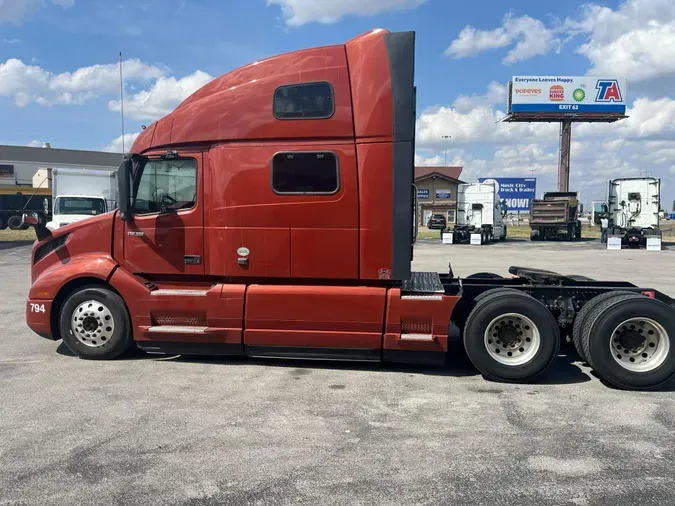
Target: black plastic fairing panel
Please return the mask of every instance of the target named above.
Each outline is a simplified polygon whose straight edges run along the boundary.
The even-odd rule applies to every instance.
[[[414,162],[415,118],[415,95],[414,80],[415,50],[415,32],[400,32],[385,35],[385,43],[389,60],[392,90],[393,126],[393,228],[392,233],[393,241],[392,278],[396,280],[405,280],[411,277],[412,247]]]

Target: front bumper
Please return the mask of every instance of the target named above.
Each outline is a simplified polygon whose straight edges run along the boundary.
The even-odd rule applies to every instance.
[[[28,299],[26,303],[26,322],[29,328],[42,337],[56,341],[56,337],[52,335],[51,322],[51,309],[53,301],[41,299]]]

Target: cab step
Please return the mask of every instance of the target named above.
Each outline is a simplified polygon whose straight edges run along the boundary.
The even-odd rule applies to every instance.
[[[433,335],[429,334],[411,333],[406,334],[400,334],[400,341],[415,342],[433,342],[435,339]]]
[[[205,334],[209,329],[208,327],[198,326],[186,326],[164,325],[157,326],[152,326],[147,328],[147,333],[159,333],[182,334]]]
[[[444,294],[445,292],[442,282],[441,282],[439,274],[435,272],[413,272],[409,280],[403,281],[401,289],[401,293],[406,296],[428,294]]]
[[[208,295],[209,290],[202,290],[180,289],[157,289],[150,292],[151,296],[190,296],[199,297]]]

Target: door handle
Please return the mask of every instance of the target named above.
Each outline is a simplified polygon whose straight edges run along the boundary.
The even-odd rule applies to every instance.
[[[137,231],[129,231],[127,232],[128,236],[137,237],[143,237],[145,234],[143,232]]]

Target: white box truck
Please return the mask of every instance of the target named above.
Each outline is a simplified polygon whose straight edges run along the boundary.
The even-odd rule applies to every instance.
[[[605,202],[593,202],[593,221],[595,225],[600,225],[600,220],[605,216],[609,221],[608,235],[621,236],[623,246],[646,247],[648,237],[661,237],[661,232],[659,228],[660,212],[660,180],[652,177],[645,178],[622,178],[609,181],[608,200]]]
[[[482,244],[486,244],[496,239],[505,241],[507,234],[507,228],[504,219],[507,211],[505,201],[501,200],[494,184],[486,183],[472,183],[458,185],[457,204],[457,222],[452,230],[453,238],[453,243],[466,243],[470,242],[472,234],[480,234]]]
[[[52,220],[47,225],[47,229],[54,230],[72,223],[113,210],[117,204],[117,183],[115,170],[103,170],[75,168],[53,168],[52,173],[52,185],[53,205]]]

